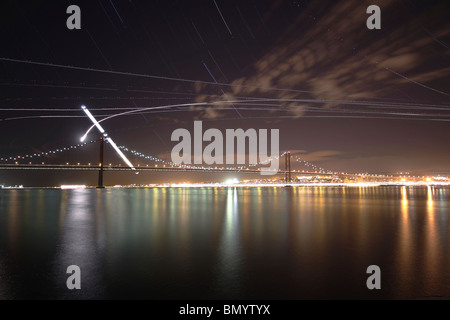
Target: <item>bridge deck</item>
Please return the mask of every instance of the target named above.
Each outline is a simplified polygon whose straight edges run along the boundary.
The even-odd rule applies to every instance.
[[[148,167],[136,167],[136,171],[140,172],[142,171],[165,172],[191,172],[214,173],[237,173],[260,174],[261,170],[233,169],[197,168],[161,167]],[[74,171],[98,171],[101,169],[95,166],[79,165],[29,165],[21,164],[15,165],[0,165],[0,170],[51,170]],[[107,166],[103,168],[104,172],[113,171],[135,171],[128,167],[113,166]],[[301,175],[337,175],[332,173],[301,172],[292,172],[292,174]],[[285,170],[280,170],[275,174],[282,175],[287,174]]]

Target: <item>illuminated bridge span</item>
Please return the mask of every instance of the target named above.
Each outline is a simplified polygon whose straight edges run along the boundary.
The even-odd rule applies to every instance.
[[[105,166],[102,170],[100,166],[84,165],[61,165],[17,164],[5,164],[0,166],[0,170],[55,170],[78,171],[97,171],[101,170],[106,171],[142,171],[165,172],[187,172],[220,173],[224,173],[231,172],[233,173],[258,174],[262,173],[260,169],[252,169],[222,168],[196,168],[174,167],[164,167],[142,166],[136,166],[136,170],[123,166]],[[322,175],[324,176],[335,175],[334,173],[314,172],[309,172],[303,171],[301,172],[291,172],[300,175]],[[285,175],[289,174],[289,171],[283,170],[279,170],[274,174],[279,175]],[[338,175],[353,176],[355,174],[340,174]]]
[[[17,158],[11,158],[15,163],[0,164],[0,170],[29,170],[33,171],[44,170],[75,171],[99,171],[98,182],[98,188],[104,188],[103,177],[103,172],[126,171],[132,171],[136,173],[143,172],[190,172],[213,173],[230,173],[253,174],[261,174],[261,168],[254,167],[197,167],[189,165],[175,166],[170,163],[159,165],[137,165],[133,167],[127,166],[122,166],[104,165],[104,141],[102,137],[99,141],[100,145],[99,160],[98,164],[90,165],[85,165],[81,164],[71,165],[69,163],[63,164],[34,164],[30,162],[27,164],[19,163],[20,160],[28,159],[32,156],[17,156]],[[291,156],[290,152],[283,152],[279,158],[284,158],[285,166],[285,170],[274,171],[273,175],[284,176],[284,182],[292,182],[292,174],[305,176],[309,175],[320,176],[337,176],[337,172],[326,172],[321,168],[317,171],[318,167],[308,163],[315,171],[303,170],[291,170]],[[136,156],[148,159],[149,157],[153,161],[164,161],[153,157],[145,156],[135,151],[129,150],[125,147],[121,147],[124,151],[128,151]],[[351,176],[356,176],[353,174],[338,173],[342,177]],[[62,149],[57,149],[57,151],[72,150],[75,148],[64,148]],[[53,151],[42,153],[43,155],[54,154],[56,153]],[[260,176],[264,179],[272,176]],[[34,158],[40,155],[33,154]]]

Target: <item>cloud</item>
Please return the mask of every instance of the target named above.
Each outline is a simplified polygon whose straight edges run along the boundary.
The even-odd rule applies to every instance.
[[[234,80],[233,87],[224,88],[226,95],[220,96],[219,101],[231,97],[250,97],[280,99],[302,99],[325,100],[341,98],[350,100],[359,99],[370,100],[389,97],[397,92],[392,89],[397,86],[408,86],[413,90],[425,90],[430,94],[446,93],[444,89],[434,90],[417,82],[429,83],[434,80],[449,76],[450,68],[441,69],[438,64],[429,64],[430,53],[423,48],[437,42],[439,37],[447,36],[449,32],[440,31],[435,34],[424,32],[422,25],[426,15],[419,15],[414,19],[407,19],[405,23],[397,24],[392,22],[379,32],[366,29],[366,13],[367,3],[362,2],[355,6],[355,1],[339,1],[325,9],[314,3],[310,11],[321,11],[320,18],[305,28],[305,22],[308,18],[306,13],[302,14],[281,37],[279,44],[257,61],[252,67],[248,75]],[[289,114],[300,118],[306,111],[308,105],[282,101],[278,103],[281,111],[286,108],[290,109]],[[383,16],[392,18],[396,13],[395,1],[376,1],[382,9]],[[217,111],[218,106],[212,106],[210,111],[204,111],[202,116],[215,118],[223,115]],[[325,101],[318,105],[324,108],[337,108],[337,104]],[[199,95],[195,101],[212,101],[206,95]]]
[[[332,158],[340,157],[344,155],[345,155],[345,153],[341,151],[333,150],[323,150],[319,151],[309,152],[305,151],[301,152],[298,154],[301,159],[307,161],[312,162],[316,162],[318,163],[324,161],[329,161],[331,157]]]

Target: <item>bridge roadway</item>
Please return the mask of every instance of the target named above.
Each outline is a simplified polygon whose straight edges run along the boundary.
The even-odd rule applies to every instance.
[[[215,173],[226,173],[230,172],[233,173],[260,174],[261,170],[233,169],[197,168],[162,167],[136,166],[136,170],[132,170],[131,168],[123,166],[103,166],[103,172],[114,171],[135,171],[139,172],[143,171],[164,172],[192,172]],[[52,170],[75,171],[99,171],[100,167],[96,166],[82,165],[54,165],[22,164],[6,164],[0,165],[0,170]],[[337,174],[331,173],[301,172],[291,172],[292,174],[299,175],[319,175],[328,176]],[[280,170],[275,174],[280,175],[286,175],[286,170]],[[338,174],[341,176],[351,176],[351,174]]]

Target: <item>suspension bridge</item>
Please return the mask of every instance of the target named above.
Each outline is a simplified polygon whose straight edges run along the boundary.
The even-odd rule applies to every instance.
[[[97,186],[100,188],[104,187],[104,172],[132,172],[136,173],[145,172],[160,172],[183,173],[189,172],[204,173],[228,173],[251,174],[261,174],[261,168],[256,165],[250,165],[235,167],[211,166],[177,165],[171,162],[152,156],[145,155],[136,151],[123,146],[117,147],[120,149],[133,155],[134,157],[148,160],[152,164],[137,164],[131,167],[120,164],[106,164],[104,158],[105,151],[104,150],[105,140],[102,136],[100,139],[89,142],[67,147],[61,148],[55,150],[19,156],[13,156],[5,158],[0,158],[0,171],[16,171],[20,170],[37,171],[47,170],[48,171],[71,171],[98,172],[98,182]],[[320,176],[325,177],[329,176],[350,177],[355,177],[357,174],[332,172],[316,166],[309,162],[301,160],[298,156],[294,156],[288,151],[281,153],[279,160],[280,166],[284,163],[284,168],[274,171],[273,175],[286,182],[291,182],[293,175],[300,176]],[[93,143],[98,143],[98,162],[84,163],[72,163],[67,162],[58,164],[52,164],[41,161],[46,159],[50,156],[69,151],[79,152],[83,147]],[[293,157],[295,162],[303,165],[306,170],[292,169],[291,157]]]
[[[341,173],[329,171],[318,167],[306,161],[301,160],[298,156],[294,156],[295,162],[301,162],[313,170],[292,170],[291,163],[291,152],[287,151],[278,156],[257,164],[243,165],[235,167],[196,166],[181,164],[177,164],[163,160],[153,156],[147,156],[141,153],[123,146],[119,148],[99,123],[105,120],[97,121],[96,119],[84,105],[82,109],[93,124],[91,127],[81,139],[82,143],[75,146],[66,147],[50,151],[19,156],[13,156],[4,158],[0,158],[0,170],[25,170],[36,171],[41,170],[64,171],[98,171],[98,188],[104,188],[104,172],[123,171],[132,171],[137,174],[140,172],[172,172],[231,173],[254,174],[262,174],[263,168],[257,166],[269,163],[271,161],[278,160],[280,164],[284,159],[284,169],[274,169],[270,173],[271,176],[278,175],[284,176],[284,182],[289,183],[293,181],[292,176],[294,173],[298,176],[332,176],[341,178],[356,177],[356,174]],[[98,163],[80,164],[82,163],[71,164],[67,162],[64,164],[58,164],[34,163],[36,158],[43,158],[54,155],[58,153],[77,149],[88,144],[84,142],[88,134],[95,126],[101,134],[99,139],[89,143],[99,143],[99,152]],[[127,166],[109,164],[105,166],[104,153],[104,146],[105,142],[109,144],[122,159]],[[162,163],[162,165],[157,164],[153,165],[147,164],[142,166],[139,164],[135,166],[129,160],[123,152],[129,152],[135,156],[158,163]],[[265,175],[267,179],[267,170]]]
[[[206,166],[199,167],[187,165],[177,165],[157,159],[165,164],[159,165],[143,164],[145,165],[138,164],[133,167],[118,165],[105,165],[104,160],[104,138],[98,139],[99,147],[99,159],[98,163],[81,164],[82,163],[71,164],[67,163],[63,164],[45,164],[45,162],[37,163],[29,162],[23,163],[24,160],[56,153],[51,151],[43,153],[24,156],[11,157],[5,160],[11,160],[15,163],[8,163],[0,164],[0,170],[22,170],[39,171],[43,170],[56,171],[98,171],[98,188],[104,187],[104,172],[128,171],[137,173],[142,172],[177,172],[181,173],[185,172],[208,173],[230,173],[253,174],[261,174],[261,168],[251,168],[247,166],[238,167],[228,167]],[[285,168],[274,172],[273,175],[284,176],[284,180],[288,182],[292,181],[292,174],[301,175],[331,176],[338,174],[341,176],[354,176],[353,174],[330,172],[326,172],[321,169],[312,171],[296,170],[291,170],[291,156],[290,152],[283,152],[280,157],[284,160]],[[71,150],[74,148],[65,148],[57,150]],[[126,147],[120,147],[123,149],[128,150]],[[150,157],[144,157],[149,159]]]

